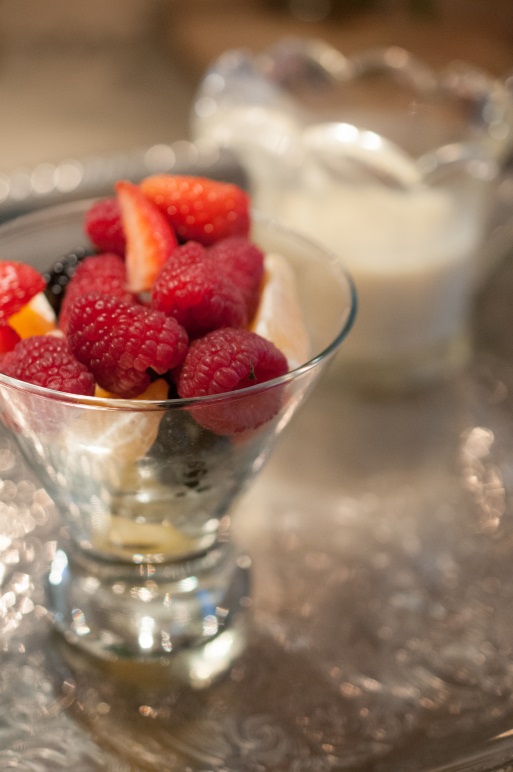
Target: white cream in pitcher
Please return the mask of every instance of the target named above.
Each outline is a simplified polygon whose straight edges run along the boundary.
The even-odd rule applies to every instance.
[[[321,189],[310,192],[304,187],[291,191],[281,201],[279,215],[283,221],[322,241],[340,256],[355,280],[359,301],[359,311],[351,339],[346,342],[344,356],[360,362],[394,359],[415,355],[419,349],[434,346],[459,333],[465,319],[469,293],[476,269],[474,253],[481,236],[482,224],[461,206],[449,192],[420,186],[407,192],[368,185],[343,185],[325,181]]]

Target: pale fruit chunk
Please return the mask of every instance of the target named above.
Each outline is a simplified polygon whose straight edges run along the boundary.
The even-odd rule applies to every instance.
[[[21,338],[26,338],[38,335],[44,335],[56,330],[57,326],[55,313],[43,292],[36,294],[36,295],[16,313],[9,317],[9,326],[13,328]]]
[[[297,291],[295,274],[290,264],[285,257],[277,253],[270,253],[265,256],[263,286],[258,307],[250,328],[254,332],[269,340],[277,346],[287,359],[290,371],[296,368],[310,359],[310,342],[303,319]]]
[[[85,409],[76,422],[69,428],[70,442],[88,446],[89,454],[97,455],[99,459],[104,458],[113,461],[117,466],[136,461],[148,451],[156,439],[161,418],[163,413],[159,410],[131,411],[124,409],[117,410],[114,404],[111,410],[107,408],[103,411],[97,409],[93,411]],[[167,399],[168,385],[164,379],[156,379],[145,392],[135,399],[161,401]],[[113,395],[97,386],[95,396],[112,400],[113,404],[117,401]]]
[[[127,552],[131,555],[135,551],[156,553],[163,552],[169,555],[180,555],[194,551],[195,542],[183,534],[171,524],[159,524],[139,523],[123,517],[111,515],[109,519],[109,526],[104,533],[98,534],[94,541],[96,547],[100,549],[107,549],[110,553],[114,552],[123,557]]]

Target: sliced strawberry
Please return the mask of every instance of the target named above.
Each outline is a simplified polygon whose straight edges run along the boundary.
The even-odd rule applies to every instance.
[[[139,184],[143,192],[168,218],[181,241],[193,240],[205,245],[210,245],[223,238],[234,235],[247,236],[249,232],[250,219],[249,210],[249,198],[245,191],[234,184],[194,176],[157,174],[146,178]]]
[[[0,324],[0,356],[14,349],[16,345],[21,339],[17,332],[8,325],[6,324]]]
[[[29,265],[12,261],[0,260],[0,322],[5,320],[18,311],[36,295],[45,288],[45,282],[41,274],[35,269]]]
[[[127,286],[130,291],[136,293],[147,291],[151,288],[158,273],[177,245],[177,238],[167,219],[155,205],[148,199],[137,185],[126,181],[120,181],[115,185],[126,239],[126,258]]]

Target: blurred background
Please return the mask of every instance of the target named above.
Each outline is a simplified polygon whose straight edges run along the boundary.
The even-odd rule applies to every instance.
[[[346,53],[374,45],[401,45],[437,66],[455,58],[465,59],[501,76],[513,69],[513,23],[512,0],[315,0],[108,0],[88,0],[87,4],[74,0],[15,0],[0,0],[0,94],[1,116],[0,174],[6,175],[16,169],[73,158],[100,155],[189,138],[189,116],[195,89],[208,65],[224,50],[244,46],[258,52],[289,33],[323,38]]]

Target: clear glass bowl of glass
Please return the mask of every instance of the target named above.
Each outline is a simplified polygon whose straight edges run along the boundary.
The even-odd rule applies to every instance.
[[[308,361],[279,379],[225,395],[184,400],[146,401],[73,396],[30,385],[0,374],[0,400],[4,425],[58,507],[61,526],[48,579],[48,601],[53,623],[68,643],[104,659],[169,663],[183,679],[201,685],[228,665],[243,647],[244,612],[250,595],[250,561],[231,543],[230,522],[234,502],[265,463],[277,439],[347,335],[354,319],[356,303],[353,285],[337,259],[322,248],[254,212],[252,238],[265,249],[285,254],[294,270],[312,355]],[[90,201],[47,208],[0,226],[0,248],[3,258],[28,262],[43,271],[59,257],[83,244],[82,220]],[[230,429],[218,428],[229,417]]]

